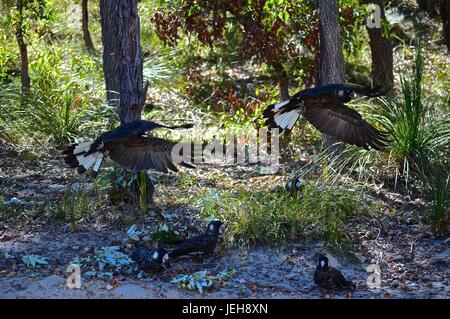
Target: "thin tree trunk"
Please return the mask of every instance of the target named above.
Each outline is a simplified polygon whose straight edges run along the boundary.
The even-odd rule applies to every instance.
[[[449,52],[450,54],[450,0],[441,0],[441,6],[440,10],[443,26],[443,30],[445,42]]]
[[[335,83],[344,83],[344,58],[342,48],[342,42],[340,34],[340,27],[338,17],[338,9],[336,0],[318,0],[319,14],[319,25],[320,47],[318,70],[318,85],[321,85]],[[323,135],[323,140],[325,147],[329,147],[338,141],[334,137],[324,134]]]
[[[119,117],[122,123],[130,122],[141,118],[141,114],[145,101],[147,93],[148,85],[143,86],[143,64],[142,51],[140,45],[140,25],[138,13],[138,0],[100,0],[100,10],[102,31],[103,55],[103,66],[108,102],[116,106]],[[153,201],[152,197],[154,188],[153,184],[150,178],[146,178],[146,181],[142,181],[136,185],[136,180],[133,184],[132,190],[138,200],[145,197],[149,204]]]
[[[290,98],[289,93],[289,78],[282,66],[281,63],[275,63],[272,65],[277,75],[279,87],[281,101],[284,101],[289,99]]]
[[[21,60],[21,79],[22,93],[27,94],[29,93],[30,89],[29,65],[28,60],[27,46],[24,40],[23,16],[24,3],[23,0],[17,0],[16,3],[19,19],[15,31],[16,39],[19,47]]]
[[[282,101],[288,100],[290,98],[289,91],[289,81],[287,77],[279,77],[279,82],[280,96]]]
[[[441,0],[419,0],[417,1],[420,9],[432,15],[436,15],[437,11],[437,9],[439,6],[439,1]]]
[[[82,0],[82,24],[83,38],[86,46],[89,52],[95,52],[95,50],[91,37],[89,30],[89,25],[88,4],[88,0]]]
[[[390,40],[383,37],[382,30],[381,28],[371,27],[367,26],[367,30],[369,35],[372,59],[372,77],[375,86],[380,86],[392,88],[394,84],[393,65],[393,55],[392,46]],[[384,5],[382,0],[364,0],[364,3],[377,5],[381,11],[381,18],[386,20]]]
[[[142,53],[140,45],[140,25],[137,4],[138,0],[101,0],[100,5],[100,9],[102,29],[102,40],[104,48],[103,57],[103,65],[107,94],[109,103],[118,107],[118,114],[122,123],[140,119],[143,106],[145,102],[148,86],[143,87],[143,64]]]

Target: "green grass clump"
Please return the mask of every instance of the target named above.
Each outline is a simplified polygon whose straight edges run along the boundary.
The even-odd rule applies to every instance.
[[[448,192],[448,173],[449,163],[448,158],[450,142],[450,117],[436,104],[434,99],[423,94],[423,75],[424,63],[420,43],[417,48],[414,73],[411,79],[402,79],[402,101],[388,100],[382,100],[383,115],[379,117],[379,121],[390,134],[391,142],[389,147],[391,156],[395,159],[398,164],[400,172],[408,179],[410,175],[421,180],[424,189],[427,193],[432,205],[432,211],[431,218],[436,232],[447,232],[448,210],[446,209]]]
[[[312,236],[321,236],[327,245],[338,247],[348,243],[344,228],[345,221],[359,213],[364,206],[358,198],[356,193],[336,187],[331,188],[311,182],[305,185],[301,191],[293,195],[288,194],[283,191],[271,192],[264,190],[225,190],[221,192],[210,192],[202,195],[198,201],[201,207],[203,216],[214,216],[225,222],[229,231],[229,237],[239,241],[272,244],[305,238]]]
[[[78,230],[77,224],[80,219],[88,215],[91,211],[91,206],[96,204],[91,201],[88,193],[85,189],[81,188],[76,188],[70,187],[63,196],[60,200],[53,203],[47,208],[48,215],[50,220],[54,222],[61,221],[69,222],[71,224],[71,228],[74,232]]]

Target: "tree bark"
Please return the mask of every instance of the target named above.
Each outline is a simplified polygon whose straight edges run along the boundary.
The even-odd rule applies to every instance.
[[[95,50],[89,30],[89,25],[88,4],[88,0],[82,0],[82,24],[83,38],[86,46],[89,52],[93,53]]]
[[[392,46],[390,40],[383,37],[382,30],[381,28],[371,28],[367,25],[367,30],[369,35],[372,60],[372,78],[375,86],[379,86],[388,87],[392,89],[394,84],[393,65],[393,55]],[[384,21],[386,18],[384,5],[382,0],[364,0],[364,3],[378,5],[381,11],[381,17]]]
[[[19,21],[17,23],[15,30],[16,39],[19,47],[21,60],[21,79],[22,93],[27,94],[29,93],[30,89],[29,64],[28,59],[27,46],[24,40],[23,14],[24,4],[24,0],[16,0],[16,9],[17,7]]]
[[[437,9],[439,6],[439,1],[441,0],[418,0],[419,9],[420,9],[432,15],[436,15],[437,11]]]
[[[281,101],[284,101],[289,99],[290,98],[289,91],[289,78],[280,62],[273,65],[273,66],[277,75],[279,87]]]
[[[344,60],[338,15],[338,9],[336,0],[318,0],[319,14],[319,34],[320,48],[318,68],[318,81],[317,85],[321,85],[335,83],[344,83]],[[334,137],[324,134],[322,134],[325,147],[329,147],[338,141]]]
[[[103,55],[103,66],[108,102],[112,105],[116,106],[121,123],[131,122],[141,118],[141,113],[144,105],[149,85],[143,86],[143,64],[142,51],[140,45],[140,23],[138,13],[138,0],[100,0],[100,10],[102,31]],[[132,191],[137,199],[141,206],[147,208],[147,203],[152,203],[153,199],[152,197],[154,188],[151,178],[148,177],[146,172],[141,173],[141,179],[143,175],[147,176],[145,186],[141,189],[141,182],[136,187],[132,187]],[[143,204],[144,197],[148,202]]]
[[[143,64],[142,53],[140,45],[140,25],[138,13],[137,0],[100,0],[100,8],[102,31],[102,40],[104,49],[103,54],[103,66],[108,100],[110,104],[117,106],[118,114],[122,123],[140,119],[143,106],[145,102],[148,86],[143,87]]]
[[[440,10],[443,26],[443,30],[445,42],[449,52],[450,54],[450,0],[441,0],[441,6]]]

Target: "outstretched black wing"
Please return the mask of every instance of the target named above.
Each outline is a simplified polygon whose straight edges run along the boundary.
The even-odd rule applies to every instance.
[[[119,126],[109,131],[104,133],[98,138],[98,142],[116,142],[120,140],[125,140],[132,137],[140,136],[153,130],[162,128],[173,129],[184,129],[191,128],[194,126],[191,124],[187,124],[172,126],[168,126],[156,123],[151,121],[145,120],[137,120],[127,123],[123,123]]]
[[[170,170],[177,172],[178,170],[172,159],[172,149],[176,143],[159,138],[148,136],[137,136],[114,142],[106,143],[105,146],[109,151],[110,158],[117,163],[125,168],[135,171],[154,169],[154,170],[166,173]],[[193,168],[193,166],[183,162],[178,164],[186,167]]]
[[[376,149],[380,149],[386,146],[387,140],[386,134],[378,130],[364,120],[359,113],[341,103],[315,104],[305,104],[305,109],[303,114],[306,119],[321,132],[330,135],[343,142],[365,148],[372,147]]]

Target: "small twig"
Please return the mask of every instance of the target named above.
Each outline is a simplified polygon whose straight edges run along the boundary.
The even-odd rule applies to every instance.
[[[415,242],[422,237],[423,237],[424,233],[422,233],[417,236],[416,237],[413,241],[410,246],[410,254],[412,254],[413,253],[414,245]]]

